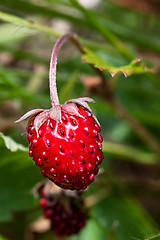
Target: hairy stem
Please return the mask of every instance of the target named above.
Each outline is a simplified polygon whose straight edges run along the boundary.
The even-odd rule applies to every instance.
[[[60,38],[59,38],[54,47],[51,55],[50,68],[49,75],[50,89],[50,93],[52,105],[52,107],[56,105],[60,105],[57,91],[56,82],[56,72],[57,58],[60,48],[61,48],[65,41],[70,39],[71,40],[75,38],[74,35],[75,34],[68,34],[64,35]]]

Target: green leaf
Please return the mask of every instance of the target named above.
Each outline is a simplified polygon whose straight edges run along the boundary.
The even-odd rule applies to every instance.
[[[0,44],[4,43],[11,44],[15,43],[16,42],[20,41],[25,38],[30,36],[30,35],[34,33],[29,30],[30,29],[24,28],[20,28],[11,24],[6,23],[2,24],[1,23],[0,30],[1,34],[0,39]]]
[[[94,240],[98,240],[103,239],[103,233],[102,233],[100,228],[99,227],[93,219],[90,219],[87,223],[85,227],[81,230],[80,234],[74,236],[70,238],[67,239],[70,240],[90,240],[90,239]]]
[[[38,30],[42,32],[50,35],[59,37],[60,35],[57,31],[53,31],[55,30],[51,28],[41,24],[37,24],[32,21],[29,21],[25,19],[5,13],[0,11],[0,19],[2,20],[13,24],[16,25],[26,28],[26,27],[33,30]]]
[[[0,240],[7,240],[7,239],[0,235]]]
[[[153,70],[155,69],[150,69],[146,67],[144,63],[143,64],[140,58],[138,58],[134,60],[129,64],[125,66],[117,67],[112,65],[106,61],[101,58],[88,48],[84,48],[85,53],[83,56],[83,61],[93,65],[101,70],[108,70],[112,76],[112,77],[116,74],[120,72],[122,72],[125,76],[125,77],[129,76],[133,74],[141,74],[151,72],[155,71]]]
[[[37,200],[32,196],[31,190],[37,182],[42,179],[40,172],[28,155],[28,150],[20,144],[18,144],[10,138],[5,136],[1,133],[0,136],[1,161],[0,162],[0,187],[1,191],[0,198],[0,221],[7,221],[11,219],[14,211],[26,210],[35,207],[37,204]]]
[[[113,194],[100,201],[97,205],[93,206],[90,212],[91,217],[86,226],[80,233],[79,235],[71,238],[71,240],[85,240],[90,239],[95,240],[99,239],[104,240],[108,239],[121,240],[131,240],[136,239],[143,240],[146,236],[146,235],[150,234],[154,232],[156,227],[153,222],[144,209],[140,206],[138,202],[130,197]]]
[[[7,149],[13,152],[16,152],[18,150],[26,151],[29,150],[22,145],[17,143],[12,139],[10,137],[4,136],[1,132],[0,135],[4,141],[5,144]]]
[[[160,240],[160,234],[156,235],[155,235],[145,239],[146,240]]]
[[[129,240],[133,240],[134,238],[143,239],[148,235],[152,234],[156,231],[156,227],[155,224],[151,218],[148,214],[141,206],[137,201],[132,198],[128,196],[121,196],[117,194],[112,194],[103,200],[93,207],[92,212],[92,214],[102,227],[109,229],[110,229],[110,231],[114,236],[116,240],[122,240],[126,239]]]

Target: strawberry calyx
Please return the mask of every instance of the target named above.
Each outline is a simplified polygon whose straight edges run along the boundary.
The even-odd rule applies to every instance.
[[[61,111],[63,111],[71,115],[80,117],[84,118],[79,112],[76,104],[88,109],[90,112],[91,110],[86,101],[94,103],[96,102],[92,99],[88,97],[83,97],[85,98],[79,98],[67,101],[65,104],[61,105],[56,105],[54,106],[50,109],[45,110],[41,109],[35,109],[28,112],[15,122],[17,123],[20,122],[24,120],[30,116],[34,114],[35,116],[34,122],[33,124],[35,128],[37,135],[37,139],[39,136],[39,135],[38,131],[42,124],[47,121],[48,118],[50,118],[56,121],[61,122]],[[95,119],[97,118],[93,115],[95,118]]]

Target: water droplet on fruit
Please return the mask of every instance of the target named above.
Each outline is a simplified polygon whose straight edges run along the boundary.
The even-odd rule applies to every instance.
[[[72,151],[70,151],[71,158],[72,157],[74,156]]]
[[[88,149],[89,151],[89,152],[93,153],[94,151],[94,146],[93,145],[89,145]]]
[[[88,163],[86,169],[87,167],[87,171],[90,171],[92,168],[92,164],[90,163]]]
[[[100,132],[101,129],[99,125],[97,124],[95,124],[95,130],[96,128],[97,132]]]
[[[94,173],[93,175],[92,173],[90,176],[90,181],[93,181],[95,177]]]
[[[28,156],[33,157],[33,153],[30,149],[29,154],[30,155]]]
[[[38,158],[37,163],[42,166],[43,164],[42,159],[40,158]]]

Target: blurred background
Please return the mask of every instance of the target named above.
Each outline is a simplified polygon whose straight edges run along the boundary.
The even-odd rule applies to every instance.
[[[154,0],[57,0],[0,0],[0,139],[0,239],[23,240],[63,239],[80,240],[106,240],[160,239],[158,235],[160,228],[160,101],[160,76],[159,72],[160,54],[160,0]],[[50,223],[42,218],[43,211],[39,206],[39,197],[35,192],[35,187],[39,182],[44,180],[39,170],[28,156],[27,139],[25,132],[27,121],[19,124],[13,123],[26,112],[34,108],[42,108],[47,109],[51,107],[48,82],[49,61],[52,49],[58,37],[69,32],[77,34],[78,38],[78,43],[82,44],[81,49],[71,42],[65,43],[59,54],[57,70],[57,85],[61,104],[69,99],[84,96],[89,96],[96,100],[97,104],[91,106],[94,113],[100,122],[104,141],[103,145],[104,159],[98,177],[82,195],[84,202],[89,209],[89,218],[81,231],[71,236],[58,236],[50,227]],[[80,50],[85,49],[85,54]]]

